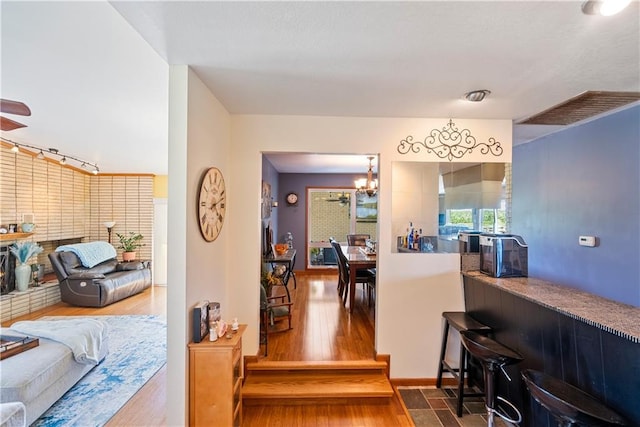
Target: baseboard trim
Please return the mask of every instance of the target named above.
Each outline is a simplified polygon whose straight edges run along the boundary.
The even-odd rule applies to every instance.
[[[386,374],[387,378],[390,378],[390,365],[391,363],[389,354],[376,354],[374,358],[374,360],[378,361],[379,362],[385,362],[387,366],[385,374]]]
[[[427,387],[436,385],[436,378],[391,378],[390,381],[393,386],[422,386]],[[442,378],[442,386],[457,386],[457,380],[454,378]]]

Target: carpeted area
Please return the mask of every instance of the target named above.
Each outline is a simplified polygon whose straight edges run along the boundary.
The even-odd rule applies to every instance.
[[[36,421],[32,426],[102,426],[163,366],[166,362],[166,318],[161,316],[147,315],[134,315],[130,316],[86,316],[106,321],[109,326],[109,353],[104,360],[77,383],[59,400]]]
[[[463,402],[463,416],[458,418],[456,414],[456,397],[457,389],[446,387],[439,389],[434,386],[428,387],[421,387],[399,386],[398,390],[406,407],[410,414],[416,427],[482,427],[487,426],[483,397],[465,398]],[[505,427],[509,425],[499,418],[495,423],[496,427]]]

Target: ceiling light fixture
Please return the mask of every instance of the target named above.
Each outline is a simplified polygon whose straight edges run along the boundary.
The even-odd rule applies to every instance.
[[[22,147],[33,150],[32,155],[39,160],[43,160],[47,158],[57,158],[60,164],[65,165],[70,160],[77,162],[80,166],[80,168],[87,168],[91,167],[92,169],[91,173],[97,175],[99,171],[98,165],[95,163],[80,159],[80,158],[66,154],[60,153],[58,149],[54,148],[43,148],[23,143],[17,142],[1,137],[0,138],[1,141],[13,145],[10,150],[14,153],[18,153]]]
[[[355,181],[356,192],[362,194],[367,194],[370,198],[377,193],[378,187],[378,183],[377,179],[373,180],[372,162],[374,158],[372,155],[368,157],[369,162],[369,166],[367,174],[367,178],[362,178]]]
[[[464,96],[465,99],[471,102],[480,102],[484,100],[486,96],[490,94],[492,92],[488,90],[472,90],[474,91],[467,92]]]
[[[620,12],[628,6],[631,2],[631,0],[588,0],[582,4],[582,11],[584,14],[591,15],[611,16]]]

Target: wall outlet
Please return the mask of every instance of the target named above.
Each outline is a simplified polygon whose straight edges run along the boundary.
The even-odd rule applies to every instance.
[[[596,237],[594,236],[579,236],[579,245],[584,246],[591,247],[595,247],[596,245]]]

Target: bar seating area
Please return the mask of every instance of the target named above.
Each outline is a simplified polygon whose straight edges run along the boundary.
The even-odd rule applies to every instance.
[[[498,385],[501,394],[509,397],[510,402],[522,415],[522,426],[529,427],[622,425],[639,425],[640,411],[633,396],[637,395],[638,356],[640,351],[640,330],[637,323],[637,309],[610,301],[582,291],[570,290],[540,279],[521,277],[502,279],[488,276],[476,271],[463,272],[463,281],[466,313],[494,330],[490,338],[471,331],[461,331],[462,340],[471,356],[481,361],[483,366],[488,415],[492,410],[490,394],[497,395],[492,381],[487,378],[487,370],[498,374],[501,370],[500,365],[519,364],[506,371],[512,379],[499,378]],[[470,375],[475,376],[478,370],[472,365]],[[497,397],[496,405],[505,403]],[[507,415],[513,423],[515,417]]]
[[[447,348],[448,338],[450,327],[452,327],[459,333],[462,331],[472,331],[484,334],[489,334],[492,329],[476,320],[465,312],[442,312],[444,323],[440,356],[436,381],[436,387],[441,389],[443,372],[447,372],[454,376],[458,384],[456,411],[458,417],[462,417],[463,397],[473,397],[484,396],[484,393],[473,392],[465,392],[464,386],[465,382],[465,374],[467,370],[468,357],[466,348],[460,342],[460,352],[458,368],[452,367],[445,359]]]

